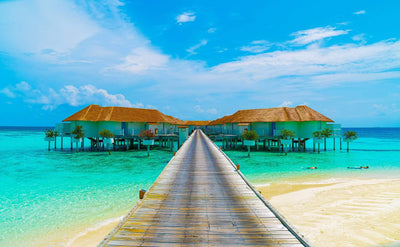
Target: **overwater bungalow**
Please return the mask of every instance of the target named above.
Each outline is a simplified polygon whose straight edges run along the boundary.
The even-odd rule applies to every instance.
[[[141,130],[152,129],[157,134],[171,134],[175,132],[178,125],[183,124],[183,121],[164,114],[157,110],[153,109],[130,108],[126,107],[102,107],[98,105],[90,105],[83,109],[63,120],[63,122],[71,122],[71,128],[73,128],[77,125],[82,125],[85,132],[85,137],[98,137],[99,130],[107,129],[114,133],[117,136],[134,136],[139,134]]]
[[[332,129],[334,135],[340,135],[341,129],[339,124],[327,124],[334,122],[333,120],[304,105],[301,105],[294,108],[288,107],[282,107],[262,109],[258,109],[240,110],[235,113],[210,122],[210,128],[215,132],[225,135],[231,139],[235,136],[239,136],[246,130],[252,130],[256,131],[265,145],[265,141],[275,140],[279,138],[282,129],[290,130],[295,132],[295,143],[299,143],[304,144],[304,142],[313,137],[311,133],[327,128]]]
[[[246,130],[254,130],[261,136],[278,136],[283,128],[295,131],[295,138],[311,138],[313,132],[327,127],[327,123],[334,122],[333,120],[304,105],[301,105],[294,108],[287,107],[283,107],[260,109],[240,110],[233,114],[216,120],[211,122],[210,125],[215,125],[214,129],[216,130],[220,129],[222,134],[228,134],[239,135]]]
[[[138,145],[140,148],[140,142],[139,135],[141,131],[149,129],[153,130],[160,142],[174,138],[173,134],[177,134],[178,126],[183,124],[183,121],[171,116],[166,115],[155,109],[147,109],[123,107],[118,107],[114,106],[110,107],[104,107],[97,105],[89,105],[89,106],[79,111],[63,120],[64,124],[57,124],[56,129],[63,135],[70,135],[71,131],[77,126],[80,125],[84,131],[85,135],[91,142],[91,147],[98,147],[97,143],[101,142],[99,132],[104,129],[108,130],[115,135],[116,139],[121,142],[124,142],[119,144],[126,146],[132,146],[134,141],[138,141]]]

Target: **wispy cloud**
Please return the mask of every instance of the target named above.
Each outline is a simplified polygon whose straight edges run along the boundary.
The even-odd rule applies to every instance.
[[[187,22],[193,22],[196,18],[196,16],[194,12],[185,12],[182,14],[177,16],[176,19],[177,23],[181,24]]]
[[[0,46],[11,52],[20,52],[39,53],[44,50],[50,49],[58,53],[64,54],[68,53],[80,43],[89,38],[94,36],[101,31],[101,27],[87,15],[80,11],[76,10],[80,8],[76,4],[70,1],[56,0],[52,1],[38,0],[26,1],[16,1],[2,2],[0,10],[0,20],[2,32],[7,33],[6,37],[0,38]]]
[[[5,95],[6,96],[10,98],[14,98],[17,96],[8,88],[2,88],[4,89],[0,90],[0,93]]]
[[[347,34],[350,30],[336,30],[336,28],[327,26],[329,27],[320,27],[306,30],[298,31],[290,35],[295,36],[295,39],[290,42],[291,43],[299,45],[305,45],[318,41],[331,37]]]
[[[291,101],[285,101],[281,103],[278,107],[289,107],[293,106],[293,102]]]
[[[365,10],[361,10],[356,12],[355,12],[352,14],[359,15],[366,14],[366,11]]]
[[[206,31],[209,33],[215,33],[216,32],[216,28],[210,28]]]
[[[52,110],[63,104],[67,104],[73,106],[79,106],[89,104],[95,104],[130,107],[145,107],[142,103],[133,104],[121,94],[111,94],[106,91],[108,90],[99,89],[92,85],[86,85],[78,87],[71,85],[67,85],[58,90],[51,88],[49,88],[46,92],[36,88],[32,88],[32,86],[26,82],[22,81],[14,86],[9,86],[1,90],[8,98],[21,98],[26,102],[32,104],[37,104],[42,105],[42,108],[46,110]],[[154,108],[152,105],[146,108]]]
[[[348,44],[340,46],[322,47],[315,47],[290,51],[278,51],[243,57],[239,60],[218,65],[212,68],[213,73],[223,74],[233,80],[259,81],[288,76],[294,76],[303,77],[310,81],[310,76],[328,75],[353,74],[353,79],[347,77],[346,79],[355,80],[362,74],[377,73],[384,74],[388,74],[388,76],[397,77],[396,73],[389,73],[389,70],[400,67],[400,41],[384,41],[369,45],[362,45]]]
[[[192,108],[198,113],[208,113],[214,115],[218,113],[219,112],[215,109],[217,108],[203,109],[200,105],[196,105]]]
[[[111,68],[118,69],[116,70],[126,71],[138,74],[147,72],[153,70],[159,70],[166,69],[167,64],[169,60],[169,57],[146,47],[140,47],[132,50],[130,54],[124,58],[124,62]]]
[[[395,114],[400,113],[400,108],[395,104],[389,104],[391,105],[383,104],[374,104],[373,107],[374,111],[375,110],[374,114],[380,116],[392,116]]]
[[[260,53],[265,51],[269,49],[272,45],[271,43],[265,40],[257,40],[251,42],[250,45],[244,46],[241,47],[240,50],[248,52],[256,53]]]
[[[197,54],[196,50],[203,46],[204,46],[209,42],[206,40],[201,40],[200,43],[197,44],[191,47],[186,50],[188,53],[193,54],[191,55]]]
[[[367,43],[366,42],[366,38],[365,36],[367,35],[363,34],[357,34],[359,35],[354,35],[352,38],[353,41],[359,42],[363,44]]]
[[[83,64],[103,68],[118,64],[131,52],[135,55],[135,49],[148,49],[143,55],[148,55],[150,51],[158,53],[150,44],[151,43],[130,24],[119,9],[122,4],[119,0],[101,1],[87,0],[78,5],[75,1],[59,0],[50,1],[44,0],[20,0],[1,3],[0,14],[0,29],[8,34],[0,37],[0,48],[5,52],[24,59],[28,56],[30,61],[51,64]],[[143,67],[147,67],[148,61],[143,65],[137,66],[140,71]]]

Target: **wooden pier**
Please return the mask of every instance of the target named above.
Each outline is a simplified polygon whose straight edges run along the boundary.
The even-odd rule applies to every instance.
[[[312,246],[251,186],[242,174],[224,153],[217,148],[200,130],[196,130],[178,151],[149,190],[131,211],[109,235],[98,246],[241,246]]]

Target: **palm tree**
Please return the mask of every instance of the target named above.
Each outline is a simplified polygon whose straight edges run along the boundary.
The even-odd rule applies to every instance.
[[[332,134],[333,132],[334,131],[327,128],[324,128],[321,132],[321,136],[324,137],[324,151],[326,151],[326,138],[329,138]]]
[[[343,134],[344,138],[344,141],[347,142],[347,152],[349,152],[349,142],[351,142],[357,139],[358,137],[356,132],[354,131],[347,131]]]
[[[82,125],[77,125],[71,133],[74,134],[74,138],[78,140],[79,140],[85,136],[84,132],[83,127]],[[78,142],[76,142],[76,147],[78,151]],[[82,140],[81,141],[82,143]]]

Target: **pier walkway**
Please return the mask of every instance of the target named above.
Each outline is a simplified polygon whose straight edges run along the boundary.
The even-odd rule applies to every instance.
[[[300,234],[296,232],[262,196],[256,191],[252,187],[226,156],[207,137],[202,131],[196,130],[188,139],[169,163],[144,197],[109,235],[98,246],[242,246],[312,246]]]

